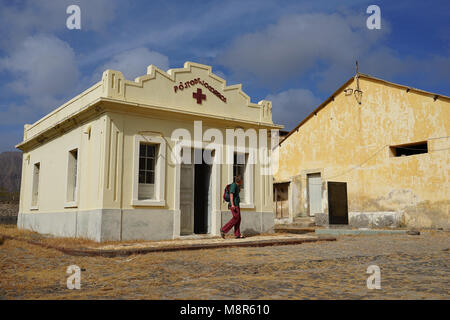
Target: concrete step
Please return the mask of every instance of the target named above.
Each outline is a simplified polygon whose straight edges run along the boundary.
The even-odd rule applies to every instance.
[[[275,225],[274,230],[277,233],[281,233],[302,234],[311,233],[315,232],[316,227],[314,217],[298,217],[294,218],[293,222],[289,224],[281,224]]]
[[[143,254],[157,252],[164,252],[186,250],[196,250],[239,247],[255,247],[272,246],[291,245],[311,242],[324,241],[336,241],[335,237],[308,235],[282,235],[276,234],[252,236],[241,239],[227,238],[223,239],[219,237],[188,240],[143,241],[137,241],[133,244],[123,244],[117,242],[99,247],[87,247],[83,246],[79,247],[67,247],[49,244],[42,241],[34,241],[25,239],[15,236],[0,234],[0,239],[24,241],[31,244],[41,246],[50,249],[54,249],[69,255],[78,256],[99,256],[108,257],[127,256],[135,254]]]
[[[315,221],[314,217],[298,217],[294,218],[293,223],[290,225],[302,228],[314,227],[315,225]]]
[[[299,234],[314,233],[316,229],[315,227],[303,227],[288,225],[278,225],[274,227],[275,234],[276,233],[284,233]]]
[[[404,229],[369,229],[363,228],[359,229],[329,228],[322,228],[320,229],[316,229],[315,232],[316,235],[339,236],[346,235],[371,235],[388,234],[390,235],[397,234],[420,235],[420,232],[416,231],[411,231]]]

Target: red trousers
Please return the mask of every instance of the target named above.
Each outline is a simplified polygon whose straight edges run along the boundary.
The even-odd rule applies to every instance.
[[[234,235],[237,237],[241,236],[240,231],[240,224],[241,220],[240,209],[239,207],[235,207],[233,208],[235,209],[231,208],[231,212],[233,216],[223,227],[222,230],[225,233],[229,232],[232,227],[234,227]]]

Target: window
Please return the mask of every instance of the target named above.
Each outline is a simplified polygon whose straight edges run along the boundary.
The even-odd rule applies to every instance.
[[[31,205],[32,209],[37,209],[38,205],[39,187],[40,164],[41,163],[35,163],[33,167],[33,173],[32,192],[32,198]]]
[[[68,152],[68,162],[67,181],[66,202],[73,204],[76,202],[77,198],[77,187],[78,181],[77,183],[78,169],[78,149],[75,149]]]
[[[149,136],[139,135],[135,135],[134,154],[133,177],[132,205],[137,206],[165,206],[165,174],[166,158],[165,156],[166,142],[163,137],[150,135]]]
[[[141,142],[139,150],[139,179],[138,196],[138,200],[155,199],[155,170],[157,158],[156,159],[157,151],[157,145],[151,144],[146,144]]]
[[[412,155],[428,153],[428,146],[426,140],[425,142],[421,142],[412,144],[401,145],[397,146],[391,146],[390,148],[391,152],[391,156],[396,157],[410,156]]]
[[[236,153],[234,154],[233,167],[233,181],[234,183],[234,178],[238,175],[240,175],[243,179],[242,184],[240,188],[240,196],[242,199],[246,199],[245,194],[246,172],[246,168],[248,161],[248,155],[246,154],[240,153]]]
[[[241,175],[243,179],[243,183],[241,187],[240,196],[241,201],[240,206],[241,208],[254,209],[254,164],[250,162],[249,157],[249,153],[235,153],[234,155],[233,164],[229,164],[228,175],[228,181],[234,181],[234,177],[237,175]]]

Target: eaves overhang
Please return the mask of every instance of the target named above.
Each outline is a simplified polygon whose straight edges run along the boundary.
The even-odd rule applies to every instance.
[[[26,139],[15,147],[25,152],[56,137],[61,135],[68,131],[92,118],[109,111],[111,112],[147,116],[161,119],[184,120],[199,120],[206,121],[230,128],[240,127],[245,128],[272,129],[278,130],[283,128],[283,125],[272,124],[264,122],[246,120],[230,117],[192,112],[175,107],[173,108],[166,106],[153,105],[130,102],[119,99],[100,97],[84,107],[69,115],[59,121],[50,127],[47,128]]]
[[[78,110],[72,114],[68,115],[51,126],[46,128],[30,137],[28,137],[23,141],[14,147],[26,153],[29,150],[69,131],[75,127],[100,114],[104,112],[104,108],[100,105],[102,98],[98,98],[87,105],[85,107]]]

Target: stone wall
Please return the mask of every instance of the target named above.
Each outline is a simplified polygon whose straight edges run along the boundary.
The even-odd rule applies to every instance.
[[[17,223],[17,219],[19,208],[19,204],[17,203],[0,203],[0,224],[15,224]]]

